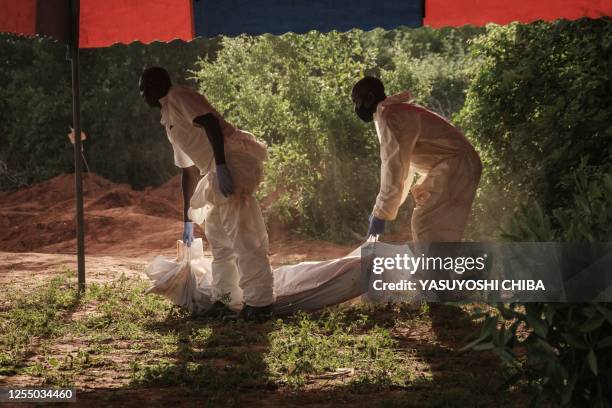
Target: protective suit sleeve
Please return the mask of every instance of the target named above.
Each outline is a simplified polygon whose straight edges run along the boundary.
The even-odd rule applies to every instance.
[[[420,132],[421,124],[420,114],[391,106],[382,113],[378,126],[380,142],[381,165],[380,188],[372,214],[378,218],[385,220],[394,220],[397,215],[399,208],[406,198],[409,191],[414,173],[410,168],[411,157]]]
[[[196,117],[205,115],[214,112],[214,110],[204,96],[189,88],[185,87],[171,94],[170,105],[173,115],[178,119],[193,125],[193,121]]]
[[[195,165],[194,163],[189,157],[186,153],[173,143],[171,142],[173,148],[174,158],[174,162],[177,167],[182,168],[187,168]]]

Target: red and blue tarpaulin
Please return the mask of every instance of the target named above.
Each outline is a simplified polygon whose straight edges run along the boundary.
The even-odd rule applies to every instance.
[[[162,41],[167,42],[175,39],[190,40],[198,36],[210,37],[218,35],[261,34],[265,33],[280,34],[287,32],[303,33],[311,30],[326,31],[344,31],[354,28],[368,30],[379,27],[389,29],[400,26],[415,27],[427,25],[437,28],[446,26],[481,25],[489,23],[506,24],[514,21],[529,22],[536,20],[575,19],[582,17],[598,18],[612,15],[612,0],[353,0],[102,0],[80,0],[80,48],[103,47],[118,43]],[[70,0],[0,0],[0,32],[9,32],[27,35],[47,35],[62,41],[67,39],[67,24],[69,20]]]

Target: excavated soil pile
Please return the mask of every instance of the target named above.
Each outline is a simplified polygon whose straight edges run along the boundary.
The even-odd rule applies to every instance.
[[[95,174],[87,173],[83,179],[86,232],[86,249],[88,253],[100,254],[120,252],[126,254],[147,252],[172,247],[181,232],[181,211],[180,180],[177,176],[158,188],[135,192],[127,185],[114,183]],[[0,251],[13,252],[34,252],[75,253],[75,226],[74,175],[65,174],[21,190],[0,192]]]
[[[163,253],[172,254],[182,233],[182,201],[180,177],[176,176],[160,187],[137,191],[125,184],[117,184],[92,173],[86,173],[84,179],[84,201],[86,232],[85,236],[86,252],[91,255],[136,256],[149,257]],[[76,228],[74,190],[74,174],[65,174],[21,190],[0,192],[0,252],[29,252],[59,254],[74,254],[76,250]],[[271,243],[270,252],[272,263],[276,265],[310,259],[328,259],[343,256],[353,248],[314,240],[305,241],[291,236],[285,227],[271,221],[269,227]],[[265,210],[276,197],[265,198],[261,203]],[[202,231],[198,228],[195,235],[202,236]]]

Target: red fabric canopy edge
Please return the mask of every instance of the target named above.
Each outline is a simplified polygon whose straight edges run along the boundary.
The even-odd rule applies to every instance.
[[[560,19],[574,20],[582,17],[597,18],[608,16],[612,16],[612,0],[514,0],[510,1],[500,0],[426,0],[426,13],[424,24],[435,28],[470,25],[481,26],[490,23],[494,23],[502,25],[517,21],[523,23],[527,23],[539,20],[550,21]]]
[[[25,35],[32,35],[36,34],[36,0],[0,0],[0,32],[7,32]]]
[[[128,44],[137,41],[148,43],[155,41],[168,42],[177,39],[188,41],[194,38],[194,23],[192,5],[192,0],[150,0],[144,1],[122,0],[81,0],[80,13],[80,48],[106,47],[118,43]],[[37,0],[0,0],[0,32],[9,32],[21,35],[36,35],[37,19]]]
[[[128,44],[135,41],[146,43],[157,41],[167,42],[177,39],[188,41],[194,39],[194,22],[192,6],[192,0],[150,0],[144,1],[122,0],[105,0],[101,2],[97,0],[81,0],[80,37],[80,48],[86,48],[103,47],[118,43]]]

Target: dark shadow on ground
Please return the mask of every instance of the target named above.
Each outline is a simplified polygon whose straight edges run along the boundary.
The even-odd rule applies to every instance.
[[[267,368],[265,356],[269,349],[268,335],[274,327],[274,321],[258,324],[201,319],[189,316],[171,317],[152,328],[163,334],[172,332],[179,336],[180,344],[170,364],[154,366],[128,387],[117,389],[101,389],[79,394],[79,406],[148,406],[232,406],[265,407],[303,406],[318,407],[354,406],[415,407],[525,407],[529,398],[517,392],[499,391],[499,361],[490,353],[458,351],[477,327],[462,308],[440,304],[430,304],[427,311],[412,310],[408,305],[380,305],[369,308],[347,308],[345,319],[349,322],[366,313],[369,324],[363,330],[376,326],[388,328],[398,343],[395,352],[404,354],[421,366],[426,367],[424,373],[417,373],[404,387],[390,386],[380,379],[373,378],[369,383],[351,384],[318,387],[304,386],[297,388],[275,383]],[[398,321],[407,322],[398,326]]]
[[[459,351],[479,334],[480,325],[474,321],[466,308],[455,304],[435,303],[428,303],[428,314],[431,324],[433,338],[428,342],[422,343],[417,346],[417,352],[430,364],[434,385],[444,387],[446,391],[452,390],[455,395],[454,406],[461,406],[461,401],[474,400],[474,393],[482,396],[483,406],[491,406],[483,402],[488,401],[496,406],[513,407],[522,407],[528,405],[528,398],[524,395],[504,389],[503,385],[507,379],[499,358],[492,352],[475,351],[471,350]]]
[[[193,398],[197,400],[202,397],[213,405],[218,397],[225,402],[231,401],[238,396],[236,392],[256,390],[276,389],[276,385],[270,379],[264,357],[269,348],[268,335],[272,328],[273,322],[254,323],[237,320],[210,319],[188,315],[178,317],[170,317],[163,323],[150,327],[162,334],[175,333],[178,337],[178,348],[170,363],[150,366],[141,371],[140,375],[133,380],[129,387],[180,387],[179,395],[183,398]]]

